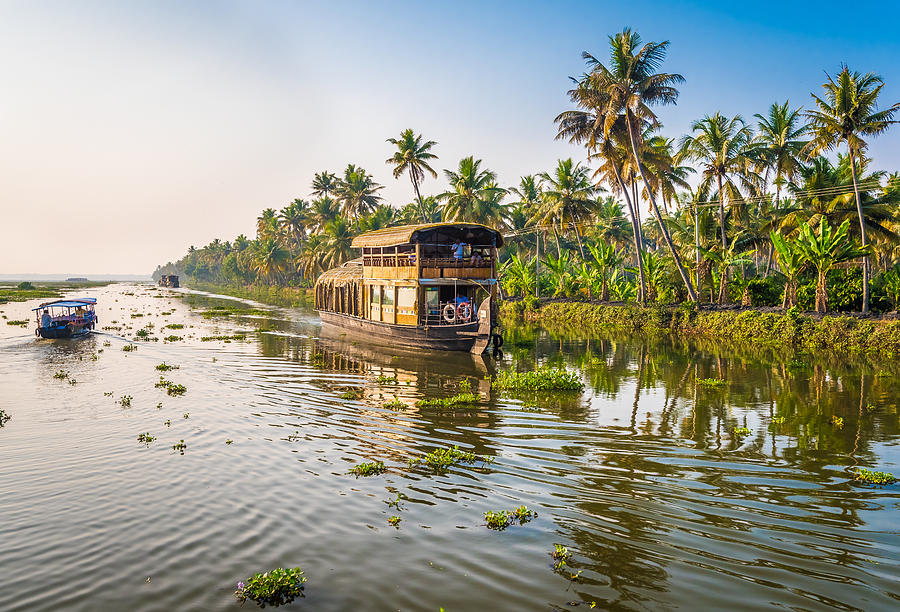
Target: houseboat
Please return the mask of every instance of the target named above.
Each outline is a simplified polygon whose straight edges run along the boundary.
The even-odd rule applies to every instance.
[[[502,342],[497,323],[497,254],[504,240],[499,232],[484,225],[468,223],[436,223],[386,228],[362,234],[354,239],[351,246],[360,250],[360,257],[322,274],[315,283],[315,305],[326,331],[330,328],[352,333],[353,337],[413,348],[483,352],[492,341],[497,348]]]
[[[55,339],[76,337],[86,334],[96,326],[98,320],[95,312],[96,298],[91,298],[59,300],[44,303],[33,309],[35,313],[37,326],[34,334],[43,338]]]
[[[162,287],[175,288],[179,288],[179,275],[162,275],[158,282],[158,286]]]

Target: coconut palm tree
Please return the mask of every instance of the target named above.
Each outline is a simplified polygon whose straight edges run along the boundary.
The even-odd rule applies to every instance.
[[[639,175],[648,193],[651,210],[657,221],[659,228],[686,288],[690,301],[697,302],[697,297],[690,279],[683,265],[656,203],[655,195],[648,181],[643,164],[643,152],[646,147],[643,137],[643,127],[647,124],[659,128],[659,120],[649,107],[658,104],[675,104],[679,91],[674,87],[685,80],[680,74],[656,72],[667,54],[668,40],[660,43],[651,42],[641,46],[641,39],[636,33],[627,28],[610,38],[611,51],[609,68],[585,51],[583,55],[590,68],[590,78],[596,81],[597,89],[606,92],[607,96],[604,117],[604,131],[608,134],[615,125],[617,116],[623,115],[633,160]]]
[[[727,199],[736,217],[740,219],[739,202],[743,201],[741,187],[753,193],[760,178],[753,169],[752,130],[739,115],[729,119],[717,112],[693,123],[691,127],[692,134],[683,136],[679,144],[679,159],[697,161],[701,167],[701,187],[708,187],[715,182],[718,193],[720,236],[723,249],[728,249],[728,241],[725,223],[725,204]]]
[[[321,233],[326,225],[340,215],[340,206],[335,200],[328,196],[323,196],[312,201],[311,204],[310,216],[311,228],[316,233]]]
[[[339,182],[335,174],[326,171],[315,173],[312,185],[312,195],[318,197],[329,197],[335,190]]]
[[[563,226],[570,223],[574,226],[575,233],[582,259],[584,259],[584,250],[579,225],[590,216],[594,203],[593,196],[596,190],[589,177],[589,169],[570,159],[560,160],[552,174],[545,172],[540,175],[544,187],[542,201],[534,220],[553,220]]]
[[[383,198],[376,193],[384,187],[375,182],[372,176],[367,173],[364,169],[353,164],[348,164],[343,177],[334,191],[341,205],[342,211],[347,217],[355,218],[357,232],[359,229],[359,216],[374,209]]]
[[[386,163],[393,166],[393,175],[395,179],[405,172],[409,174],[419,204],[423,223],[428,221],[419,187],[419,185],[424,179],[426,170],[433,178],[437,178],[437,174],[427,162],[438,157],[430,152],[430,149],[438,143],[434,141],[422,142],[422,135],[416,135],[412,129],[405,129],[401,134],[399,139],[390,138],[386,140],[398,149],[391,158],[387,159]]]
[[[327,224],[324,229],[325,243],[323,247],[323,263],[329,267],[335,267],[340,265],[351,258],[352,253],[351,244],[355,234],[345,218],[338,217]]]
[[[257,242],[253,249],[252,264],[259,280],[272,284],[284,273],[290,261],[290,253],[273,237],[267,237]]]
[[[806,149],[811,154],[818,154],[846,144],[849,157],[860,228],[861,244],[864,250],[868,244],[862,206],[857,185],[856,165],[867,146],[866,138],[872,138],[885,132],[891,124],[898,123],[892,118],[900,108],[900,101],[884,110],[878,110],[878,96],[885,82],[875,73],[862,74],[849,69],[845,64],[836,79],[827,74],[827,80],[822,86],[825,91],[822,97],[812,94],[817,109],[804,113],[810,122],[811,139]],[[869,261],[867,256],[863,262],[863,312],[867,313],[869,309]]]
[[[638,212],[630,197],[624,176],[627,154],[623,142],[628,139],[623,116],[619,115],[613,118],[611,125],[607,126],[607,113],[610,109],[608,102],[609,93],[599,88],[595,79],[585,74],[580,80],[572,79],[576,86],[568,92],[570,100],[581,109],[565,111],[557,116],[554,120],[558,127],[557,139],[566,139],[570,142],[586,146],[589,160],[597,158],[603,162],[593,176],[602,176],[614,194],[623,194],[631,223],[632,237],[635,249],[635,258],[639,272],[638,299],[643,303],[645,299],[645,278],[642,261],[643,246]]]
[[[265,208],[257,219],[257,238],[261,240],[274,239],[278,236],[279,230],[279,226],[277,212],[272,208]]]
[[[295,199],[280,211],[278,215],[279,223],[283,232],[293,238],[294,244],[295,252],[299,253],[302,245],[302,241],[305,235],[310,213],[310,207],[309,203],[301,199]]]
[[[835,231],[823,216],[819,223],[818,231],[814,230],[812,224],[806,223],[799,227],[799,235],[795,244],[802,256],[817,271],[816,304],[816,310],[820,313],[827,313],[827,274],[836,264],[865,256],[871,251],[870,247],[858,247],[849,237],[849,220],[845,220]]]
[[[802,122],[801,109],[789,109],[789,100],[782,104],[772,103],[766,116],[758,113],[753,116],[757,118],[758,131],[755,138],[754,151],[761,167],[765,169],[764,183],[768,181],[769,174],[774,174],[774,182],[776,189],[774,209],[777,213],[780,206],[782,187],[787,183],[795,181],[801,168],[802,149],[808,144],[803,138],[809,127]],[[773,245],[769,244],[767,252],[765,274],[767,275],[770,268],[773,252]]]
[[[496,174],[488,169],[481,170],[482,160],[469,156],[459,161],[458,171],[443,170],[451,189],[438,195],[437,199],[444,202],[443,215],[444,220],[451,220],[478,223],[495,226],[501,226],[507,214],[501,202],[506,190],[496,185]]]

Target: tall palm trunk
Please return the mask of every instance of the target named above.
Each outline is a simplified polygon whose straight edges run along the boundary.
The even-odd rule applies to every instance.
[[[584,252],[582,240],[579,230],[578,225],[578,219],[576,215],[573,226],[578,244],[581,257],[582,261],[585,261],[585,257]]]
[[[854,151],[848,144],[853,184],[857,210],[860,224],[861,240],[861,245],[864,249],[867,245],[866,230],[860,196],[858,188]],[[863,295],[862,312],[866,315],[869,311],[869,259],[867,254],[863,259]]]
[[[690,279],[682,263],[679,255],[673,243],[668,230],[663,221],[662,217],[656,204],[654,195],[645,176],[642,164],[637,150],[636,143],[633,133],[630,117],[626,116],[626,121],[628,125],[629,138],[640,176],[646,186],[652,210],[657,220],[661,232],[674,259],[677,268],[682,278],[688,292],[689,297],[692,302],[697,303],[698,299]]]
[[[770,241],[769,245],[764,276],[764,277],[768,277],[773,259],[774,251],[774,246]],[[777,216],[777,212],[779,208],[781,187],[780,176],[776,179],[776,196],[774,208],[774,216]]]
[[[410,166],[409,171],[410,177],[413,184],[417,199],[419,204],[420,214],[422,215],[423,223],[429,223],[425,213],[423,201],[419,190],[418,181],[413,170],[412,166]]]
[[[561,257],[561,249],[559,236],[556,224],[555,218],[552,223],[553,230],[555,238],[558,255],[558,257]]]
[[[725,225],[724,195],[721,175],[717,175],[719,210],[719,215],[721,238],[723,249],[727,249],[727,243]]]
[[[625,197],[628,210],[631,220],[633,228],[633,237],[636,253],[637,265],[639,272],[639,281],[638,300],[641,304],[645,304],[646,294],[646,285],[642,254],[642,246],[639,226],[631,200],[628,193],[628,189],[623,180],[618,166],[613,162],[611,163],[618,183]]]

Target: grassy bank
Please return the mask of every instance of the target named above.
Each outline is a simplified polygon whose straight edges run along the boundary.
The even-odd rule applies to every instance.
[[[531,320],[545,327],[575,331],[608,330],[653,334],[668,333],[701,339],[744,343],[775,348],[787,348],[807,352],[833,351],[886,356],[900,355],[900,320],[834,316],[814,317],[791,310],[784,312],[765,312],[757,310],[698,310],[686,304],[675,307],[657,305],[644,307],[633,304],[611,305],[576,302],[557,302],[537,303],[519,301],[503,303],[500,316],[509,321]]]
[[[62,292],[93,287],[104,286],[111,283],[103,281],[86,281],[82,282],[66,281],[50,281],[41,283],[31,283],[27,282],[17,283],[0,283],[0,304],[8,302],[20,302],[33,299],[52,298],[62,298]]]
[[[287,307],[294,307],[308,305],[311,301],[312,289],[293,287],[259,286],[239,286],[221,285],[199,282],[188,281],[184,286],[192,289],[251,300],[273,305]]]

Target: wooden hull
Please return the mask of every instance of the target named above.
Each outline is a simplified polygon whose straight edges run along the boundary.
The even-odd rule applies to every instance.
[[[472,351],[478,337],[479,325],[477,321],[459,325],[419,326],[396,325],[368,320],[348,315],[325,311],[317,311],[321,318],[324,332],[334,334],[346,333],[345,339],[368,341],[393,346],[401,346],[409,348],[458,351]]]

